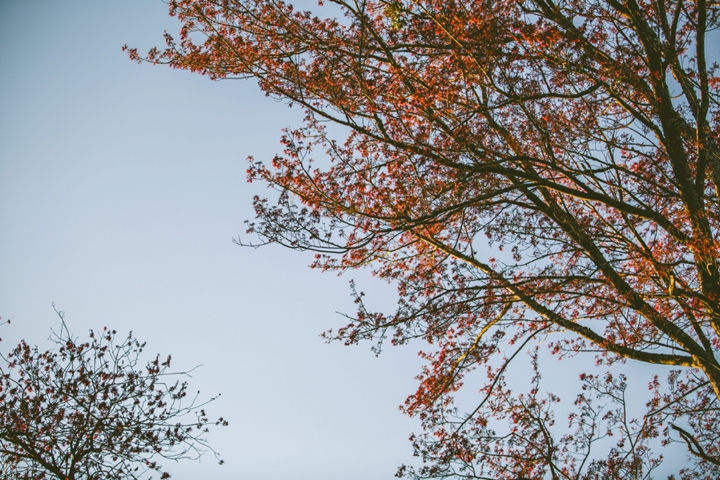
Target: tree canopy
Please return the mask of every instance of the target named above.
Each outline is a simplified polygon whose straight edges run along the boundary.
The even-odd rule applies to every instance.
[[[187,382],[174,379],[186,373],[170,371],[171,356],[162,361],[159,355],[143,366],[139,359],[145,346],[130,334],[118,342],[115,330],[90,331],[88,341],[81,342],[71,335],[63,321],[61,330],[50,337],[56,348],[44,352],[22,341],[6,355],[1,355],[0,376],[0,459],[4,480],[120,480],[148,478],[155,472],[163,479],[171,477],[157,461],[158,457],[171,460],[197,458],[208,450],[216,454],[207,442],[208,426],[228,424],[223,418],[211,422],[203,408],[215,398],[200,403],[197,395],[189,395]]]
[[[408,397],[403,410],[422,421],[424,432],[411,438],[424,463],[418,470],[402,466],[398,474],[421,478],[646,478],[661,461],[652,445],[683,442],[692,461],[678,473],[684,478],[715,478],[720,472],[720,280],[718,238],[720,231],[720,117],[717,66],[711,55],[719,37],[720,5],[706,0],[333,0],[331,13],[301,10],[278,0],[172,0],[169,12],[183,23],[178,40],[166,33],[167,46],[142,55],[129,48],[130,57],[197,72],[213,79],[254,78],[266,93],[305,110],[305,124],[282,135],[284,150],[268,163],[251,159],[247,177],[277,189],[276,199],[255,198],[256,219],[247,229],[265,242],[318,252],[313,267],[342,272],[366,266],[398,287],[399,303],[396,312],[371,312],[354,290],[359,310],[346,327],[328,335],[348,343],[428,341],[417,391]],[[581,375],[565,431],[554,424],[560,398],[542,386],[543,343],[557,357],[593,356],[599,368]],[[634,420],[627,414],[626,381],[619,370],[626,361],[669,366],[650,379],[645,413]],[[523,392],[509,386],[508,368],[529,352],[532,379]],[[478,394],[474,406],[466,411],[454,403],[465,379]]]

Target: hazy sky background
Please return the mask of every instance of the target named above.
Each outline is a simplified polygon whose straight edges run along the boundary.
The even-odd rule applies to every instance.
[[[160,0],[121,0],[54,1],[0,0],[0,316],[13,322],[0,328],[0,351],[6,352],[22,338],[44,347],[51,328],[60,325],[51,303],[66,312],[67,325],[79,336],[105,325],[148,342],[147,353],[173,354],[173,367],[184,371],[202,363],[191,379],[191,389],[200,389],[204,398],[223,393],[208,411],[228,418],[231,426],[210,432],[210,442],[228,463],[219,468],[210,454],[201,462],[163,463],[176,480],[391,480],[400,463],[414,463],[408,433],[420,430],[418,423],[403,416],[397,408],[414,389],[420,361],[415,353],[422,345],[388,349],[377,359],[367,343],[354,348],[324,343],[318,334],[347,323],[337,312],[354,313],[348,282],[353,277],[372,308],[391,310],[395,302],[395,289],[362,272],[340,277],[307,269],[312,256],[272,246],[255,250],[234,245],[231,239],[240,235],[248,241],[243,220],[252,219],[251,197],[273,193],[245,182],[246,156],[268,161],[280,149],[281,128],[300,125],[301,112],[265,97],[251,81],[214,82],[194,74],[130,62],[120,48],[126,43],[142,52],[162,43],[162,31],[177,32],[179,25]],[[585,362],[551,363],[543,372],[551,387],[566,388]],[[631,377],[630,388],[646,397],[649,373],[665,374],[662,368],[627,364],[642,377]],[[679,445],[662,468],[670,469],[686,456]],[[468,385],[466,400],[475,401],[472,385]],[[513,379],[521,383],[527,372]]]
[[[211,455],[198,462],[164,463],[176,480],[205,479],[390,480],[399,464],[414,462],[408,434],[419,426],[396,409],[413,390],[419,367],[415,346],[389,349],[376,359],[366,343],[356,348],[324,343],[319,333],[346,324],[337,312],[354,312],[347,281],[355,277],[371,306],[392,308],[395,290],[362,272],[340,278],[307,269],[311,256],[271,246],[256,250],[235,246],[230,239],[244,232],[243,220],[252,218],[251,198],[266,189],[245,183],[246,155],[268,160],[279,149],[280,128],[299,124],[300,112],[267,98],[249,81],[212,82],[194,74],[130,62],[120,48],[126,43],[143,51],[162,42],[162,31],[177,32],[179,25],[161,1],[0,1],[0,316],[13,322],[0,328],[3,352],[22,338],[45,347],[50,328],[60,324],[50,304],[65,312],[68,325],[78,336],[106,325],[148,341],[147,353],[173,353],[175,369],[187,369],[202,363],[190,383],[206,397],[223,393],[209,411],[228,418],[231,426],[211,432],[210,440],[228,464],[219,468]]]

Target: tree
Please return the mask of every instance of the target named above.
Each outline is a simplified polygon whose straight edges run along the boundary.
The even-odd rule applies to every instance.
[[[264,242],[317,252],[313,267],[342,272],[367,266],[399,289],[399,304],[395,313],[374,312],[365,306],[362,292],[353,290],[359,309],[346,327],[327,336],[351,343],[371,339],[379,350],[387,335],[397,344],[420,338],[429,342],[417,391],[407,399],[404,410],[422,421],[424,433],[411,438],[424,464],[418,471],[403,466],[398,474],[421,478],[645,478],[661,460],[650,448],[658,443],[684,442],[691,460],[680,473],[685,479],[720,476],[720,280],[718,241],[720,230],[720,152],[717,66],[707,54],[717,39],[720,5],[706,0],[330,0],[334,13],[301,11],[279,0],[171,0],[169,13],[183,22],[178,42],[166,33],[166,47],[141,56],[132,48],[129,57],[200,73],[213,79],[254,78],[267,94],[305,109],[305,125],[283,134],[284,151],[267,164],[250,159],[248,180],[264,182],[278,191],[277,203],[255,198],[256,221],[247,228]],[[542,342],[557,359],[590,355],[602,369],[582,375],[565,434],[554,422],[560,399],[541,384],[540,362],[546,362]],[[655,365],[646,412],[633,421],[628,411],[627,382],[618,371],[626,361]],[[529,352],[531,386],[514,387],[507,372]],[[474,384],[486,377],[472,408],[457,406],[463,380]]]
[[[89,340],[82,343],[70,335],[63,319],[60,333],[52,333],[51,339],[56,348],[42,352],[22,341],[7,356],[1,355],[4,365],[0,366],[0,457],[4,479],[113,480],[137,479],[155,471],[163,478],[171,478],[153,458],[160,457],[167,459],[197,458],[207,450],[215,451],[207,444],[206,434],[210,425],[228,425],[225,420],[210,421],[203,408],[215,398],[198,404],[198,395],[188,397],[188,383],[169,379],[186,373],[169,371],[171,356],[162,362],[158,355],[142,369],[139,358],[145,346],[130,334],[121,342],[117,342],[115,330],[90,331]]]

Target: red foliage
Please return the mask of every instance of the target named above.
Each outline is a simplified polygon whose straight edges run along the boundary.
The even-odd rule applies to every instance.
[[[657,436],[686,443],[696,462],[682,475],[719,475],[720,317],[720,277],[718,262],[720,165],[718,76],[706,53],[720,23],[717,2],[664,0],[512,0],[395,0],[332,1],[345,16],[325,19],[277,0],[171,0],[169,12],[183,23],[178,43],[167,34],[167,48],[141,57],[131,48],[130,57],[198,72],[214,79],[255,78],[266,93],[302,107],[307,114],[305,126],[283,135],[284,152],[268,164],[251,160],[247,177],[278,189],[278,204],[256,198],[257,221],[248,227],[265,241],[318,252],[314,267],[343,271],[366,266],[398,287],[400,305],[394,314],[368,312],[358,292],[358,316],[333,336],[349,343],[390,336],[396,344],[422,337],[432,345],[417,393],[409,397],[404,410],[422,420],[426,433],[412,439],[426,465],[417,472],[403,467],[399,473],[421,477],[522,478],[642,478],[659,463],[647,444]],[[627,360],[678,367],[663,387],[656,378],[646,414],[634,424],[625,413],[625,381],[618,375],[585,375],[567,435],[553,436],[555,395],[542,396],[537,372],[528,393],[514,394],[506,384],[507,367],[520,351],[535,352],[533,345],[549,338],[550,351],[562,358],[592,351],[601,365]],[[489,372],[476,408],[465,414],[452,406],[463,377],[475,368]],[[618,440],[603,457],[589,452],[596,439],[612,432]],[[326,123],[342,126],[348,134],[344,140],[328,134]],[[599,396],[619,407],[598,408]]]

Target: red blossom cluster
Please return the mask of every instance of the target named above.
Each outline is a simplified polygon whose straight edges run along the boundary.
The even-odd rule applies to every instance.
[[[247,229],[263,241],[318,252],[313,267],[342,272],[367,266],[398,288],[399,302],[396,312],[371,312],[353,289],[359,310],[347,326],[327,336],[351,343],[371,339],[378,349],[387,336],[396,344],[423,338],[429,345],[417,392],[409,397],[404,410],[422,421],[424,433],[412,437],[415,450],[425,463],[419,470],[403,467],[398,474],[419,478],[646,478],[661,460],[649,450],[654,438],[686,444],[689,458],[679,475],[685,478],[716,478],[720,473],[720,360],[720,116],[717,68],[708,53],[720,27],[719,3],[702,0],[333,0],[343,15],[322,17],[323,8],[304,12],[280,0],[172,0],[169,12],[183,23],[179,38],[143,57],[130,48],[129,57],[205,74],[213,79],[252,78],[269,95],[305,109],[305,125],[282,136],[284,151],[269,162],[250,160],[248,180],[263,182],[277,191],[276,202],[255,198],[256,219]],[[508,369],[527,353],[536,365],[535,346],[543,342],[559,358],[589,355],[612,374],[585,375],[577,384],[580,394],[569,417],[570,430],[563,435],[554,421],[558,398],[542,386],[538,371],[523,393],[507,387]],[[627,361],[675,367],[667,381],[652,380],[646,411],[635,422],[624,412],[626,383],[616,370]],[[476,406],[466,411],[455,404],[456,396],[468,389],[478,392]],[[612,433],[617,443],[598,442]]]

